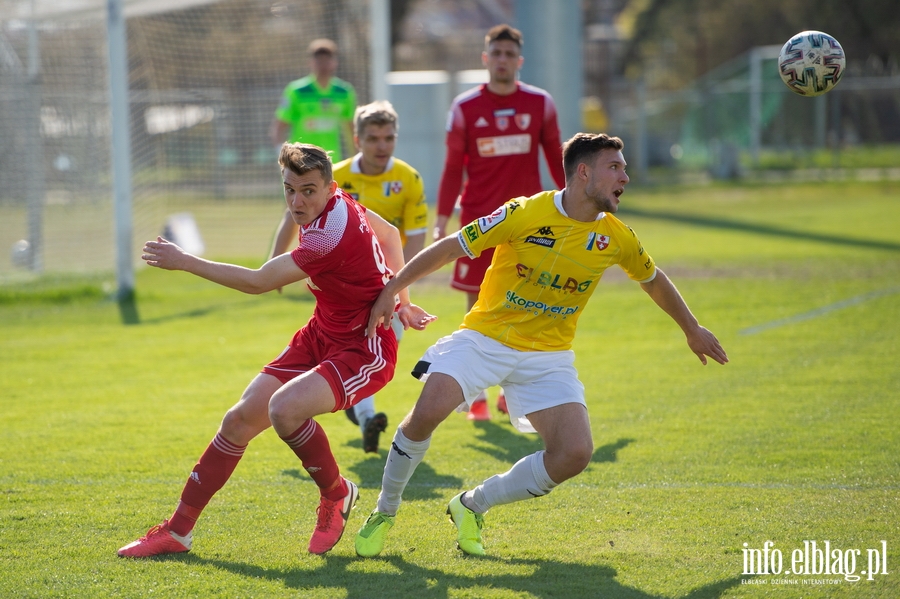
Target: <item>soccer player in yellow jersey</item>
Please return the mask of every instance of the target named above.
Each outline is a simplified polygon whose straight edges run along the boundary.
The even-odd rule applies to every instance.
[[[396,431],[386,464],[376,507],[356,536],[356,552],[366,557],[380,554],[401,502],[402,493],[429,446],[432,433],[456,408],[471,402],[485,386],[503,385],[512,423],[521,431],[537,431],[546,449],[522,458],[510,469],[451,499],[447,511],[457,528],[458,547],[467,554],[483,555],[483,514],[493,507],[545,495],[558,485],[582,472],[592,458],[593,444],[582,384],[578,379],[571,345],[578,320],[606,268],[618,264],[683,329],[689,347],[705,366],[708,357],[723,365],[729,359],[714,334],[699,324],[673,284],[648,255],[632,230],[614,216],[627,182],[621,139],[603,134],[577,134],[563,145],[566,189],[511,200],[491,214],[471,222],[455,235],[443,238],[416,256],[387,284],[372,309],[366,334],[372,335],[391,318],[396,292],[463,255],[476,256],[491,246],[496,249],[477,300],[458,331],[437,341],[424,355],[412,373],[426,381],[418,401]]]
[[[399,230],[405,259],[409,259],[423,248],[428,214],[422,179],[417,171],[407,163],[393,156],[399,128],[399,118],[393,106],[388,101],[377,101],[355,109],[353,141],[359,153],[334,165],[333,176],[339,187],[367,209],[376,213]],[[380,433],[387,429],[387,415],[381,412],[376,413],[374,397],[370,396],[345,411],[349,419],[361,428],[364,452],[377,452]],[[272,258],[288,250],[288,241],[297,237],[296,227],[292,227],[283,235],[277,235],[271,254]],[[396,318],[393,325],[398,341],[403,337],[403,327]]]
[[[334,176],[338,186],[368,209],[373,211],[399,229],[403,244],[405,257],[411,258],[423,248],[427,224],[428,211],[422,178],[413,167],[393,155],[399,130],[399,118],[393,106],[388,101],[377,101],[357,108],[354,117],[354,142],[358,150],[356,155],[335,165]]]

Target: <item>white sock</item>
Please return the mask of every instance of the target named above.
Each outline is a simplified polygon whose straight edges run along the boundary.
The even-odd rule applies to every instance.
[[[520,459],[508,472],[491,477],[467,494],[467,499],[471,498],[471,504],[475,506],[474,512],[483,513],[495,506],[546,495],[557,485],[549,476],[544,465],[544,451],[542,450]]]
[[[353,406],[355,416],[359,425],[361,432],[365,433],[365,425],[368,420],[375,415],[375,409],[374,396],[369,396]]]
[[[417,467],[422,460],[430,444],[430,438],[420,442],[415,442],[406,438],[398,427],[394,437],[384,469],[381,491],[378,498],[376,508],[378,512],[392,515],[396,514],[402,500],[402,494]]]

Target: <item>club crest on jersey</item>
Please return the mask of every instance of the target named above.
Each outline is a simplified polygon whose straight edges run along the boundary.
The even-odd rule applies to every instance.
[[[508,129],[509,125],[509,121],[508,117],[504,116],[499,116],[495,118],[495,122],[496,126],[499,130],[504,131]]]
[[[529,127],[531,119],[531,114],[516,114],[514,118],[516,124],[521,130],[525,130]]]
[[[392,194],[396,195],[402,192],[403,186],[402,181],[387,181],[382,183],[383,191],[383,195],[387,197]]]
[[[507,215],[506,205],[499,208],[489,215],[478,219],[478,226],[482,233],[487,233],[492,228],[504,221]]]
[[[599,251],[605,250],[610,244],[610,237],[605,235],[599,234],[593,232],[589,234],[585,250],[592,251],[595,245]]]

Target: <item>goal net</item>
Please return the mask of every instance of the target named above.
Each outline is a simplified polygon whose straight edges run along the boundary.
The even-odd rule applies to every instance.
[[[285,84],[310,73],[306,50],[313,38],[333,38],[340,48],[337,76],[355,85],[359,102],[368,101],[368,4],[366,0],[178,0],[124,0],[127,32],[133,195],[133,256],[138,260],[143,242],[161,233],[174,215],[191,214],[199,229],[207,257],[264,257],[283,207],[275,147],[267,134]],[[113,273],[115,261],[105,0],[0,0],[0,185],[0,282],[27,278],[37,272]]]

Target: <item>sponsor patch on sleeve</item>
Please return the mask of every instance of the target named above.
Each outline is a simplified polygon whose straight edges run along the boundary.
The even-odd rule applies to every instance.
[[[505,220],[507,215],[506,204],[497,209],[488,216],[482,217],[477,220],[478,226],[482,233],[486,233],[491,229]]]

